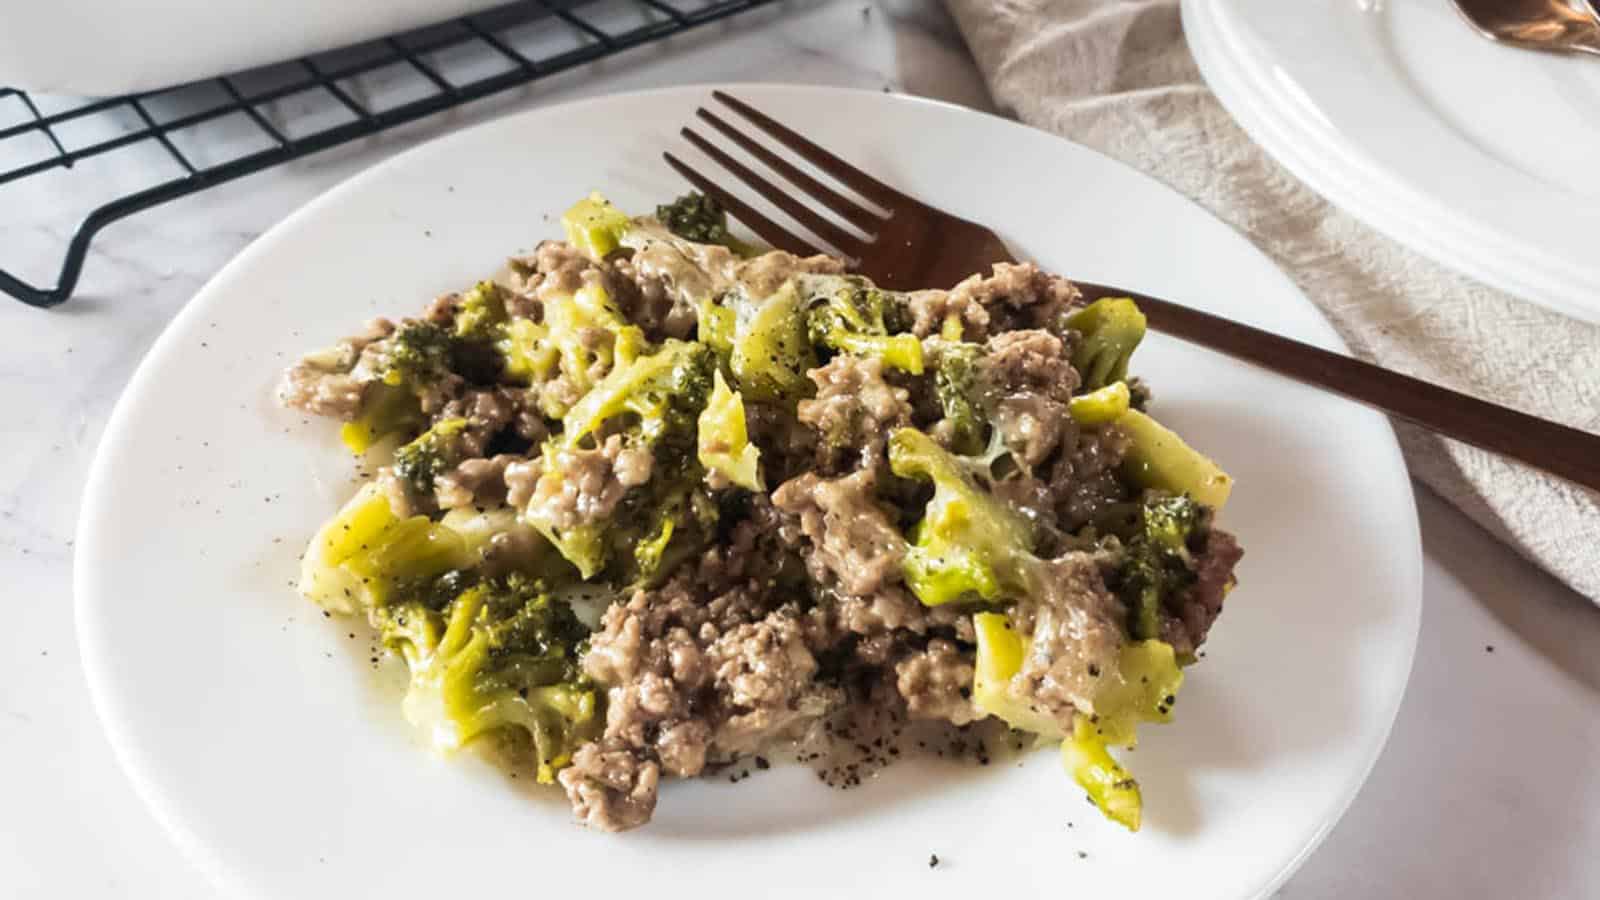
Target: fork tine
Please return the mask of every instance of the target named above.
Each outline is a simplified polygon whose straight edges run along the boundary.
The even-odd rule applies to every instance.
[[[883,223],[884,219],[817,180],[760,143],[743,133],[720,117],[706,109],[699,108],[697,115],[781,176],[866,233],[873,234]]]
[[[680,133],[687,140],[757,193],[781,209],[816,235],[847,255],[858,256],[862,247],[861,240],[819,214],[784,190],[710,143],[691,129],[685,127]]]
[[[761,214],[675,157],[671,152],[664,152],[663,157],[678,173],[704,194],[716,200],[732,217],[746,225],[761,238],[773,246],[799,256],[812,256],[822,253],[816,247]]]
[[[889,209],[917,202],[876,179],[745,103],[721,91],[713,91],[713,97],[728,106],[789,149],[820,168],[828,174],[879,205]]]

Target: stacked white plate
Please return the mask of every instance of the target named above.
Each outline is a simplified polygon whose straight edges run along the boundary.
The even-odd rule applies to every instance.
[[[1600,321],[1600,58],[1550,55],[1493,44],[1473,31],[1445,0],[1368,0],[1293,4],[1270,0],[1183,0],[1184,30],[1204,76],[1218,97],[1254,140],[1309,186],[1380,231],[1473,278],[1576,317]]]

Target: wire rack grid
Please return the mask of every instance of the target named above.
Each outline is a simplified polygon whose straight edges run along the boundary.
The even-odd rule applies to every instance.
[[[55,285],[41,288],[0,267],[0,290],[31,306],[47,308],[65,303],[74,293],[92,240],[105,226],[143,210],[498,93],[776,1],[774,0],[528,0],[414,31],[273,66],[153,92],[104,99],[47,101],[14,88],[0,87],[0,190],[114,154],[156,150],[175,174],[153,184],[130,189],[90,208],[69,235]],[[251,148],[219,155],[206,142],[207,128],[232,130],[229,146]],[[375,78],[389,89],[375,92],[367,88]],[[0,216],[7,209],[0,192]],[[242,128],[249,140],[237,140]]]

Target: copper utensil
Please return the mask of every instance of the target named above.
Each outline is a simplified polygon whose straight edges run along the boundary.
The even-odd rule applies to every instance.
[[[1495,41],[1522,48],[1559,52],[1584,52],[1600,54],[1600,23],[1592,0],[1586,0],[1581,7],[1570,0],[1454,0],[1454,4],[1465,20],[1484,36]]]
[[[682,136],[748,187],[813,233],[855,269],[884,287],[900,290],[949,286],[998,262],[1015,262],[999,237],[984,226],[952,216],[892,188],[745,103],[720,91],[712,92],[716,100],[777,143],[885,212],[877,212],[806,173],[714,112],[700,107],[696,116],[789,183],[786,189],[745,165],[690,128],[682,129]],[[1124,288],[1075,281],[1087,297],[1122,296],[1132,297],[1147,315],[1150,327],[1366,404],[1433,431],[1516,460],[1594,490],[1600,490],[1600,437],[1500,406],[1256,328]],[[663,156],[676,171],[771,245],[808,256],[824,251],[776,223],[669,152]],[[866,235],[858,236],[812,206],[822,206]]]

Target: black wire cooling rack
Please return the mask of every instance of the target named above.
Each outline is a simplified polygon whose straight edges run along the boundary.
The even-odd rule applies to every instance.
[[[17,89],[0,87],[0,108],[8,103],[20,110],[9,125],[0,118],[0,149],[32,140],[34,152],[0,154],[0,188],[74,168],[87,160],[153,148],[178,167],[173,177],[116,196],[90,209],[70,234],[55,286],[41,289],[0,268],[0,290],[31,306],[51,308],[67,301],[74,292],[92,239],[105,226],[145,209],[477,100],[777,0],[528,0],[410,32],[274,66],[153,92],[105,99],[45,102]],[[249,130],[258,149],[218,160],[201,151],[206,128],[225,122]],[[406,97],[387,106],[355,88],[359,79],[398,68],[410,78]],[[322,115],[309,115],[316,103],[290,102],[310,97],[322,104]],[[74,140],[68,132],[97,135],[87,140]],[[0,192],[0,217],[8,209]]]

